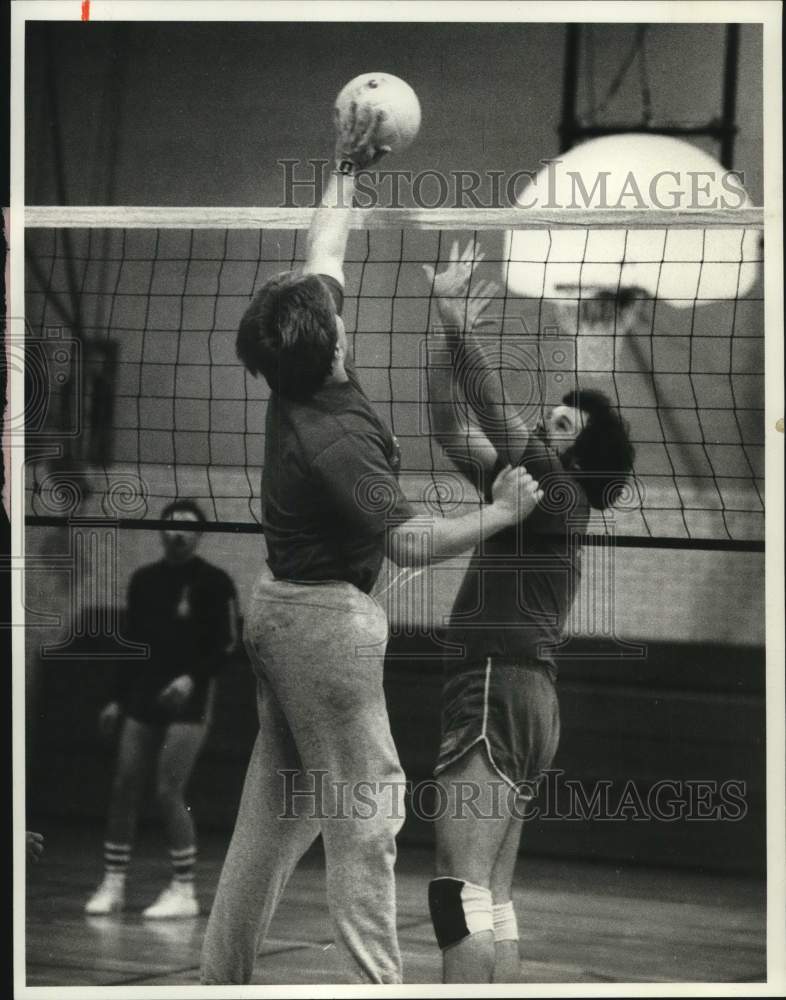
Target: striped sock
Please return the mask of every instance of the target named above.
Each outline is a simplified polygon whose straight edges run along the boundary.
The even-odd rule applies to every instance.
[[[121,844],[105,841],[103,847],[104,866],[106,874],[110,874],[118,878],[125,877],[130,862],[132,849],[131,844]]]
[[[194,870],[197,858],[197,849],[196,845],[192,845],[178,850],[172,849],[169,851],[173,870],[173,880],[178,883],[193,883],[194,879]]]

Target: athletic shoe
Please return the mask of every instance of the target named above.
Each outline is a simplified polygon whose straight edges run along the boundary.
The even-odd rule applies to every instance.
[[[108,873],[94,893],[87,902],[85,906],[85,913],[89,915],[105,915],[123,910],[125,902],[125,876],[120,876],[116,874]]]
[[[149,919],[172,919],[196,917],[199,913],[199,905],[195,895],[193,883],[173,881],[168,887],[164,889],[155,902],[143,911],[142,916]]]

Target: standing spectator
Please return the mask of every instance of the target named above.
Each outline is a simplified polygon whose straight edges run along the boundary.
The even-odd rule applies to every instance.
[[[149,658],[141,665],[135,664],[120,674],[115,696],[101,711],[98,725],[107,738],[119,730],[119,745],[104,845],[105,877],[84,908],[91,915],[107,914],[124,908],[126,875],[132,852],[139,804],[151,766],[156,762],[156,791],[169,845],[173,880],[143,913],[146,918],[194,917],[200,912],[194,888],[194,870],[197,857],[196,834],[193,818],[185,801],[185,789],[209,729],[216,676],[236,643],[236,592],[229,575],[195,555],[202,533],[197,529],[182,530],[183,523],[203,524],[206,518],[196,502],[181,500],[167,505],[161,516],[172,525],[162,532],[164,558],[141,568],[131,578],[128,595],[127,634],[131,640],[149,645]]]

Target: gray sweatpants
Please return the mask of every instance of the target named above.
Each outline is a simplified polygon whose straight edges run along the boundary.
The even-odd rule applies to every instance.
[[[321,830],[325,849],[328,900],[338,951],[349,960],[353,982],[401,983],[401,960],[397,942],[394,870],[396,852],[395,837],[403,821],[403,774],[391,735],[382,685],[387,620],[377,601],[346,582],[305,585],[276,580],[264,573],[256,583],[246,622],[245,642],[257,677],[260,730],[249,763],[235,828],[222,870],[203,945],[201,982],[209,984],[250,983],[256,957],[286,883],[300,858]]]

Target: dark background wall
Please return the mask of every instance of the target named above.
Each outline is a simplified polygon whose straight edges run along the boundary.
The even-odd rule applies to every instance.
[[[563,660],[559,673],[562,737],[552,771],[539,791],[536,814],[526,825],[522,849],[532,854],[754,874],[764,873],[766,850],[764,660],[762,651],[707,644],[649,643],[646,659],[625,662],[609,657],[601,644],[584,641],[580,651],[592,657]],[[111,781],[112,746],[99,740],[95,718],[111,689],[111,665],[90,663],[76,657],[46,666],[29,720],[34,737],[28,773],[28,814],[44,828],[51,819],[95,822],[97,850]],[[435,801],[429,783],[438,748],[441,672],[431,637],[396,637],[390,644],[385,683],[392,731],[412,793],[401,838],[404,843],[430,844]],[[200,829],[231,830],[256,727],[253,678],[244,657],[238,657],[226,670],[219,684],[213,728],[191,785],[189,800]],[[579,783],[588,804],[597,793],[597,811],[572,807],[566,782]],[[143,817],[148,823],[158,820],[151,794]]]
[[[415,171],[464,169],[513,171],[537,168],[539,159],[557,154],[562,92],[565,24],[546,24],[126,23],[27,24],[27,202],[31,204],[276,205],[281,201],[282,174],[276,160],[329,156],[332,151],[332,102],[342,85],[358,73],[380,69],[403,77],[416,89],[423,108],[422,130],[414,146],[390,165]],[[724,25],[652,25],[647,44],[655,119],[697,124],[720,116]],[[739,133],[734,168],[743,171],[754,203],[761,204],[762,144],[761,28],[742,24],[738,105]],[[598,100],[606,92],[633,39],[634,25],[594,25],[593,77]],[[610,105],[605,116],[632,123],[641,119],[637,66]],[[62,146],[62,184],[57,178],[56,150]],[[586,111],[590,98],[584,85],[579,108]],[[713,144],[697,138],[695,142],[716,153]]]

